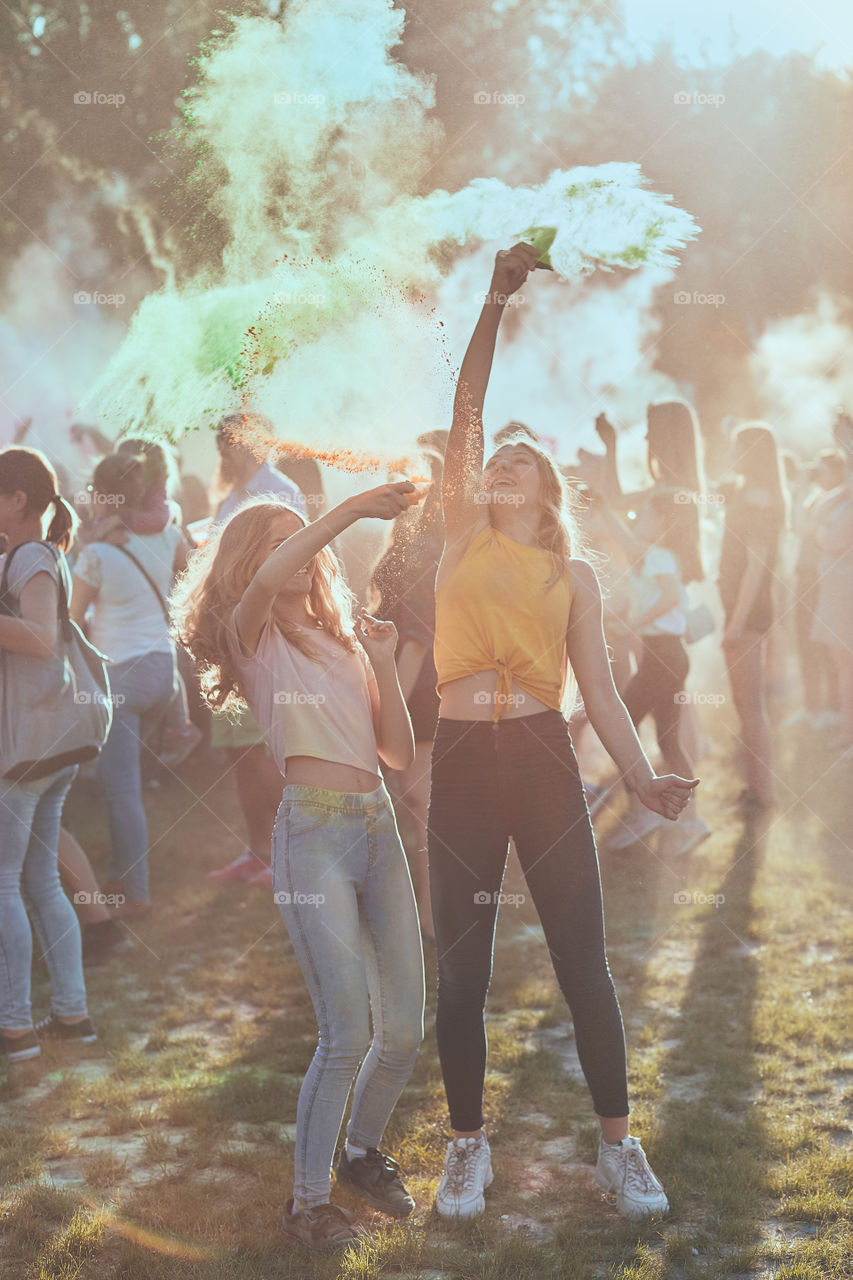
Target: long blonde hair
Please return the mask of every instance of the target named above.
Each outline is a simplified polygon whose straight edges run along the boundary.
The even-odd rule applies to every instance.
[[[307,522],[302,514],[283,503],[274,503],[262,497],[244,502],[202,548],[193,554],[187,568],[175,585],[170,600],[173,634],[191,656],[199,672],[202,696],[213,710],[240,712],[246,704],[228,637],[233,641],[232,613],[265,558],[263,550],[271,521],[285,511],[296,515],[304,527]],[[353,596],[343,578],[340,563],[331,548],[325,547],[313,558],[314,572],[307,604],[325,632],[352,653],[358,644],[353,629]],[[313,660],[320,659],[304,628],[277,618],[275,622],[289,643]]]
[[[545,588],[550,589],[568,570],[568,561],[572,558],[587,556],[577,516],[581,502],[576,492],[565,481],[555,462],[545,448],[521,431],[507,436],[501,435],[500,448],[523,447],[535,456],[540,479],[540,503],[542,511],[537,537],[540,547],[548,551],[552,559],[553,574]]]

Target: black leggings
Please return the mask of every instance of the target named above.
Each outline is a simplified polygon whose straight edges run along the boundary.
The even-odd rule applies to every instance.
[[[690,777],[692,768],[680,744],[681,703],[686,699],[680,698],[689,670],[689,658],[683,639],[675,636],[647,636],[642,638],[637,671],[622,694],[622,698],[635,726],[639,725],[649,712],[654,718],[657,740],[667,768],[683,777]]]
[[[439,719],[434,742],[429,820],[429,870],[438,959],[437,1039],[452,1128],[458,1131],[475,1131],[483,1125],[482,1100],[487,1050],[484,1010],[491,974],[495,927],[510,835],[514,840],[526,881],[541,921],[554,969],[573,1018],[578,1054],[598,1115],[619,1118],[628,1114],[624,1031],[619,1006],[606,958],[600,877],[593,833],[566,721],[554,710],[498,723]]]

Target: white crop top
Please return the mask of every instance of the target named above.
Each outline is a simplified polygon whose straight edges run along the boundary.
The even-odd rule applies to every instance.
[[[243,693],[283,776],[287,756],[306,756],[351,766],[379,775],[379,763],[369,687],[376,682],[369,658],[359,643],[351,654],[323,630],[305,630],[310,644],[318,652],[319,662],[308,657],[288,641],[272,618],[263,628],[255,654],[250,658],[241,653],[233,625],[229,630],[232,655],[239,674]]]

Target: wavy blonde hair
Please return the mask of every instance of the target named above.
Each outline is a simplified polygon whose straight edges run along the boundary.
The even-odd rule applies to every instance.
[[[190,655],[199,671],[201,694],[213,710],[238,713],[247,706],[229,641],[232,613],[265,558],[263,551],[271,521],[284,512],[295,514],[303,526],[307,525],[304,515],[283,503],[274,503],[262,497],[243,503],[203,547],[193,554],[187,568],[176,583],[170,598],[173,634]],[[343,579],[342,568],[334,552],[327,546],[315,555],[313,579],[307,603],[325,632],[352,653],[358,644],[353,629],[353,595]],[[304,629],[278,618],[275,622],[290,644],[313,660],[320,660]]]
[[[581,503],[576,491],[567,484],[553,459],[547,450],[525,433],[518,431],[506,436],[501,433],[500,448],[523,447],[535,456],[540,479],[540,494],[541,516],[537,537],[540,546],[550,553],[554,573],[545,586],[548,590],[568,571],[568,561],[572,558],[588,558],[577,516]],[[487,461],[498,451],[494,450]]]

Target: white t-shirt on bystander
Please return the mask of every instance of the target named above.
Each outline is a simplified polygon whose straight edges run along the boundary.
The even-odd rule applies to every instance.
[[[74,564],[74,574],[97,591],[88,632],[91,643],[116,664],[152,652],[173,652],[168,626],[161,607],[149,582],[121,549],[110,544],[94,542],[82,549]],[[172,581],[175,556],[182,537],[179,527],[171,522],[161,533],[142,536],[129,533],[125,546],[155,582],[163,598],[167,601]]]

